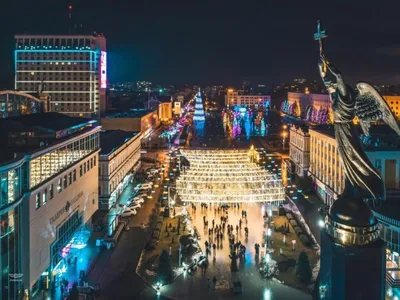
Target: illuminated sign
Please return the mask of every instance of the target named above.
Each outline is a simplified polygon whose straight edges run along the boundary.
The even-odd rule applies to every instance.
[[[103,51],[101,51],[100,63],[101,79],[101,83],[100,87],[103,88],[107,88],[107,53]]]
[[[70,201],[67,201],[64,207],[63,207],[58,211],[55,214],[55,215],[50,218],[49,221],[50,224],[54,223],[56,220],[66,212],[69,212],[71,205],[78,201],[83,195],[83,192],[81,192]]]

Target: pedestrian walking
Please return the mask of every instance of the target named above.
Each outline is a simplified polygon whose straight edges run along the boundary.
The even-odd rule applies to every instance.
[[[215,275],[213,278],[213,285],[215,291],[216,289],[216,287],[217,279]]]
[[[240,226],[236,225],[236,234],[238,234],[239,227]]]
[[[213,218],[212,222],[212,226],[214,229],[214,225],[215,223]]]

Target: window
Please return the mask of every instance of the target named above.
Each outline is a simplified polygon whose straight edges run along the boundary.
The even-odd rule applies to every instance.
[[[40,198],[41,194],[40,196],[40,192],[36,194],[36,209],[39,209],[40,207],[40,203],[41,199]]]
[[[86,163],[84,163],[83,165],[84,175],[86,172]]]
[[[58,180],[58,187],[57,187],[59,194],[62,190],[62,180],[60,177]]]
[[[93,159],[90,159],[90,169],[94,168],[93,167]]]
[[[94,157],[93,160],[93,165],[96,166],[96,157]]]
[[[87,171],[89,171],[90,170],[89,165],[89,161],[87,161],[86,166],[87,164],[86,168],[87,166]]]
[[[72,184],[72,174],[71,171],[68,175],[68,185]]]
[[[42,204],[45,205],[46,205],[47,201],[47,188],[46,188],[43,193],[42,196]]]
[[[53,200],[54,194],[53,184],[51,184],[49,188],[49,197],[50,201],[52,198]]]
[[[80,166],[80,176],[84,175],[83,174],[83,168],[81,164]]]
[[[67,175],[65,175],[63,181],[63,185],[64,189],[67,188]]]
[[[73,182],[77,181],[76,180],[76,169],[74,169],[73,172]]]
[[[381,159],[376,159],[375,162],[375,168],[381,168],[382,167],[382,163]]]

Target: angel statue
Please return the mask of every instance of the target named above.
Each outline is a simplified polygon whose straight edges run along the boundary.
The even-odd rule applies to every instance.
[[[357,129],[353,122],[354,117],[358,117],[362,129],[365,135],[369,135],[370,123],[375,121],[382,120],[386,123],[400,136],[400,129],[394,116],[387,104],[381,96],[373,86],[365,82],[360,82],[356,84],[356,89],[352,89],[345,81],[339,70],[326,58],[322,43],[322,38],[326,37],[324,30],[318,39],[320,43],[320,52],[319,69],[320,75],[330,95],[331,102],[333,113],[335,137],[341,163],[344,169],[345,179],[345,188],[338,200],[342,198],[354,198],[368,200],[373,200],[374,204],[381,203],[386,197],[384,182],[379,174],[372,165],[362,147]],[[318,25],[318,33],[321,29]]]

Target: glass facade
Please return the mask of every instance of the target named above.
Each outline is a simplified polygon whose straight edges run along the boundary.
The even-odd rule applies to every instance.
[[[0,299],[20,299],[22,295],[22,280],[19,275],[21,274],[21,261],[20,238],[20,229],[19,225],[20,215],[20,206],[10,207],[7,211],[7,207],[21,199],[24,182],[25,167],[22,161],[21,165],[0,171],[0,210],[4,210],[0,215]]]
[[[17,168],[0,173],[0,207],[6,206],[16,201],[21,197],[22,191],[22,182],[21,178],[22,174],[22,167],[17,167]]]
[[[391,252],[395,252],[399,253],[400,251],[400,232],[393,229],[385,226],[381,226],[380,236],[386,243],[386,248],[390,250]]]
[[[83,221],[82,215],[79,215],[79,211],[75,211],[62,225],[60,225],[57,230],[57,240],[53,244],[51,248],[51,257],[52,269],[54,269],[60,261],[64,258],[62,251],[63,247],[69,242],[71,238],[78,228],[82,225]]]
[[[99,145],[99,133],[94,133],[78,140],[53,150],[38,157],[31,160],[30,163],[30,188],[33,188],[53,176],[61,172],[93,151],[98,149]],[[60,191],[60,184],[59,189]]]
[[[0,287],[1,289],[0,298],[5,299],[20,299],[22,295],[22,278],[20,278],[21,271],[20,250],[20,239],[19,220],[20,216],[19,207],[17,207],[4,213],[0,217],[1,222],[0,241],[0,269],[1,273],[0,280]]]

